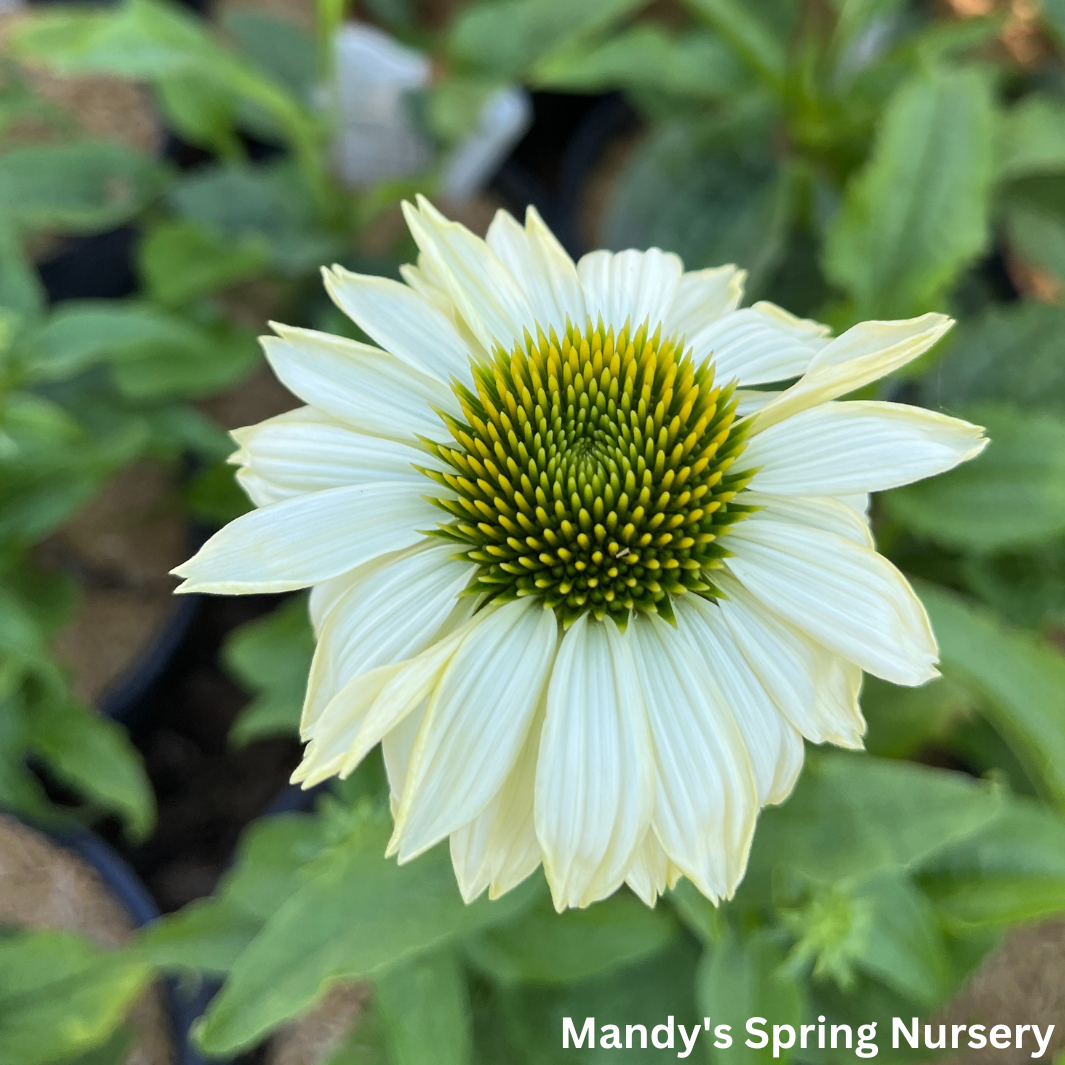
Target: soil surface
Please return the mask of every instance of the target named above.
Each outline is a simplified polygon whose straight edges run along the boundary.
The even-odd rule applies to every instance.
[[[39,549],[38,556],[43,565],[72,574],[81,586],[81,602],[73,620],[59,635],[54,648],[60,660],[72,670],[74,693],[85,702],[99,704],[113,687],[146,655],[180,605],[172,595],[177,582],[168,572],[187,558],[190,551],[190,527],[179,505],[177,483],[172,473],[156,463],[140,462],[122,471],[69,523]]]
[[[272,1038],[265,1056],[265,1065],[319,1065],[328,1061],[338,1050],[359,1018],[372,993],[370,986],[364,983],[347,983],[338,985],[331,989],[319,1005],[297,1020],[287,1025]]]
[[[989,956],[974,975],[966,989],[933,1021],[933,1038],[938,1038],[936,1024],[945,1024],[949,1040],[952,1024],[984,1024],[990,1032],[991,1025],[1003,1024],[1015,1031],[1017,1025],[1036,1024],[1044,1033],[1048,1025],[1056,1026],[1046,1056],[1038,1060],[1049,1063],[1065,1045],[1065,921],[1058,920],[1015,929],[996,952]],[[1018,1065],[1030,1061],[1037,1045],[1030,1032],[1023,1035],[1024,1045],[1020,1048],[996,1049],[989,1046],[981,1050],[968,1049],[949,1058],[950,1065]],[[963,1033],[958,1042],[964,1047],[968,1040]]]

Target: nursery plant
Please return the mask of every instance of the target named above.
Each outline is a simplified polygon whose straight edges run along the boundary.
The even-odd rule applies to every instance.
[[[64,70],[105,70],[152,82],[174,129],[221,160],[191,175],[164,174],[138,204],[145,295],[121,306],[212,338],[179,359],[152,333],[125,348],[74,309],[45,310],[13,236],[4,457],[51,501],[11,517],[10,633],[11,792],[34,790],[22,752],[63,760],[33,737],[52,719],[58,675],[43,651],[60,593],[26,582],[25,551],[137,447],[222,453],[217,437],[182,401],[238,379],[258,358],[213,295],[239,276],[279,279],[292,325],[265,343],[272,365],[309,409],[236,434],[238,479],[257,509],[244,517],[219,466],[211,469],[217,522],[235,518],[181,573],[204,593],[315,589],[293,599],[230,643],[228,665],[257,695],[234,740],[288,730],[311,741],[298,778],[321,787],[315,811],[266,817],[250,827],[218,893],[164,918],[120,953],[25,933],[0,940],[0,1063],[57,1063],[108,1050],[133,995],[156,973],[221,984],[194,1035],[205,1054],[232,1058],[313,1010],[336,984],[364,980],[373,993],[331,1062],[422,1063],[673,1060],[688,1044],[693,1060],[835,1062],[852,1052],[817,1044],[817,1025],[864,1029],[890,1061],[929,1060],[928,1046],[891,1046],[893,1019],[930,1021],[1014,926],[1065,912],[1065,570],[1064,342],[1065,123],[1060,10],[990,9],[975,19],[922,3],[690,0],[665,21],[627,1],[491,0],[469,6],[430,47],[442,72],[425,105],[438,130],[468,126],[475,102],[505,82],[564,92],[623,91],[637,117],[601,228],[605,246],[662,251],[570,261],[539,221],[496,220],[491,250],[419,202],[401,282],[351,253],[353,231],[402,188],[350,195],[328,173],[328,118],[312,95],[342,11],[323,5],[300,84],[253,31],[225,39],[153,0],[106,11],[49,14],[26,28],[18,53]],[[725,696],[707,711],[732,744],[692,766],[687,796],[729,779],[729,823],[669,824],[677,793],[650,785],[670,751],[677,769],[699,742],[677,709],[710,690]],[[660,448],[565,463],[566,430],[590,422],[620,440],[630,411],[661,401]],[[568,737],[541,725],[564,681],[601,724],[622,705],[674,728]],[[661,476],[684,458],[684,427],[705,458],[687,498],[645,499],[626,541],[627,474]],[[118,741],[96,766],[65,772],[107,809]],[[860,605],[837,582],[841,559],[858,553],[880,582]],[[796,675],[838,694],[835,713],[800,720]],[[301,521],[299,505],[323,506],[324,487],[353,495],[338,538],[334,514]],[[749,1047],[749,1017],[814,1037]],[[420,726],[420,703],[437,687],[429,713],[477,716],[474,730]],[[814,411],[826,426],[773,452],[770,435]],[[522,714],[533,738],[502,754],[505,711]],[[860,408],[871,420],[826,447],[827,423]],[[389,484],[376,502],[348,487],[358,464]],[[374,571],[377,553],[411,548],[425,529],[438,545]],[[693,647],[690,692],[671,670],[679,640]],[[284,150],[264,162],[245,159],[248,131]],[[333,262],[335,309],[320,294],[316,267]],[[789,674],[782,649],[828,657]],[[691,543],[654,540],[670,527],[698,530]],[[877,443],[877,477],[854,472]],[[700,297],[681,315],[681,276]],[[28,212],[10,223],[20,241],[35,223]],[[528,459],[548,480],[523,489]],[[837,545],[811,562],[804,543]],[[417,645],[404,618],[432,631]]]

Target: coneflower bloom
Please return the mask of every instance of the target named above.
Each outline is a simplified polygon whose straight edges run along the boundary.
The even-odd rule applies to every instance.
[[[731,896],[743,876],[758,810],[789,795],[803,762],[803,740],[860,748],[865,727],[857,701],[863,670],[897,684],[919,685],[936,675],[937,646],[925,612],[904,577],[875,549],[866,517],[868,494],[945,471],[982,450],[981,428],[930,411],[889,402],[835,400],[903,366],[929,348],[952,324],[942,315],[859,324],[833,340],[827,328],[763,302],[738,310],[744,273],[731,266],[685,273],[679,257],[659,250],[591,253],[575,264],[532,209],[524,227],[500,211],[483,241],[421,200],[404,210],[421,255],[400,282],[333,269],[324,278],[332,299],[378,346],[279,324],[262,343],[277,377],[308,405],[236,433],[238,479],[258,508],[225,527],[181,568],[182,591],[235,594],[308,588],[317,643],[301,722],[307,752],[294,778],[308,785],[348,773],[382,743],[396,820],[390,851],[406,862],[447,837],[463,897],[505,893],[543,864],[557,908],[588,905],[627,884],[648,904],[683,875],[714,901]]]

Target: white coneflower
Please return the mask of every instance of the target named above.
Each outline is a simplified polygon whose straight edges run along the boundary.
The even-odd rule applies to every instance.
[[[263,344],[277,376],[308,406],[237,432],[239,479],[258,508],[225,527],[179,570],[183,591],[240,594],[311,588],[311,611],[318,638],[301,726],[308,749],[295,778],[307,785],[350,772],[382,742],[396,821],[390,851],[405,862],[447,837],[463,896],[505,893],[543,863],[557,908],[586,905],[628,883],[648,904],[683,875],[714,901],[731,895],[742,877],[759,807],[787,797],[803,762],[803,739],[859,748],[864,727],[857,700],[862,671],[911,686],[936,676],[937,647],[924,610],[904,578],[874,547],[865,515],[868,494],[944,471],[982,450],[980,427],[893,402],[832,401],[901,367],[931,346],[952,323],[942,315],[860,324],[831,340],[825,327],[764,303],[737,310],[744,274],[731,266],[685,273],[679,257],[659,251],[592,252],[575,265],[532,209],[524,227],[500,211],[484,242],[422,201],[405,212],[421,254],[400,283],[334,269],[324,275],[332,298],[380,347],[282,325]],[[780,392],[750,389],[795,379]]]

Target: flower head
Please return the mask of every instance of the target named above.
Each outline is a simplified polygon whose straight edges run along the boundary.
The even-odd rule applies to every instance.
[[[730,266],[685,273],[678,257],[658,251],[594,252],[575,265],[532,209],[524,227],[500,211],[483,242],[421,201],[405,213],[421,254],[401,283],[335,269],[324,274],[331,297],[380,347],[281,325],[262,343],[276,374],[308,406],[236,432],[238,477],[258,509],[228,525],[180,568],[184,590],[238,594],[311,588],[311,612],[318,638],[302,720],[307,753],[295,777],[307,785],[350,772],[380,742],[393,796],[395,830],[389,851],[408,861],[447,836],[463,896],[506,892],[543,864],[557,907],[584,906],[628,883],[648,904],[683,875],[713,900],[730,896],[743,876],[758,809],[787,797],[802,765],[803,739],[860,748],[864,727],[857,700],[863,670],[903,685],[935,677],[936,644],[923,608],[902,575],[875,550],[865,514],[870,493],[939,473],[977,454],[986,443],[976,425],[894,403],[835,400],[915,359],[946,331],[951,321],[933,313],[908,321],[863,323],[832,340],[826,328],[765,303],[739,310],[743,273]]]

